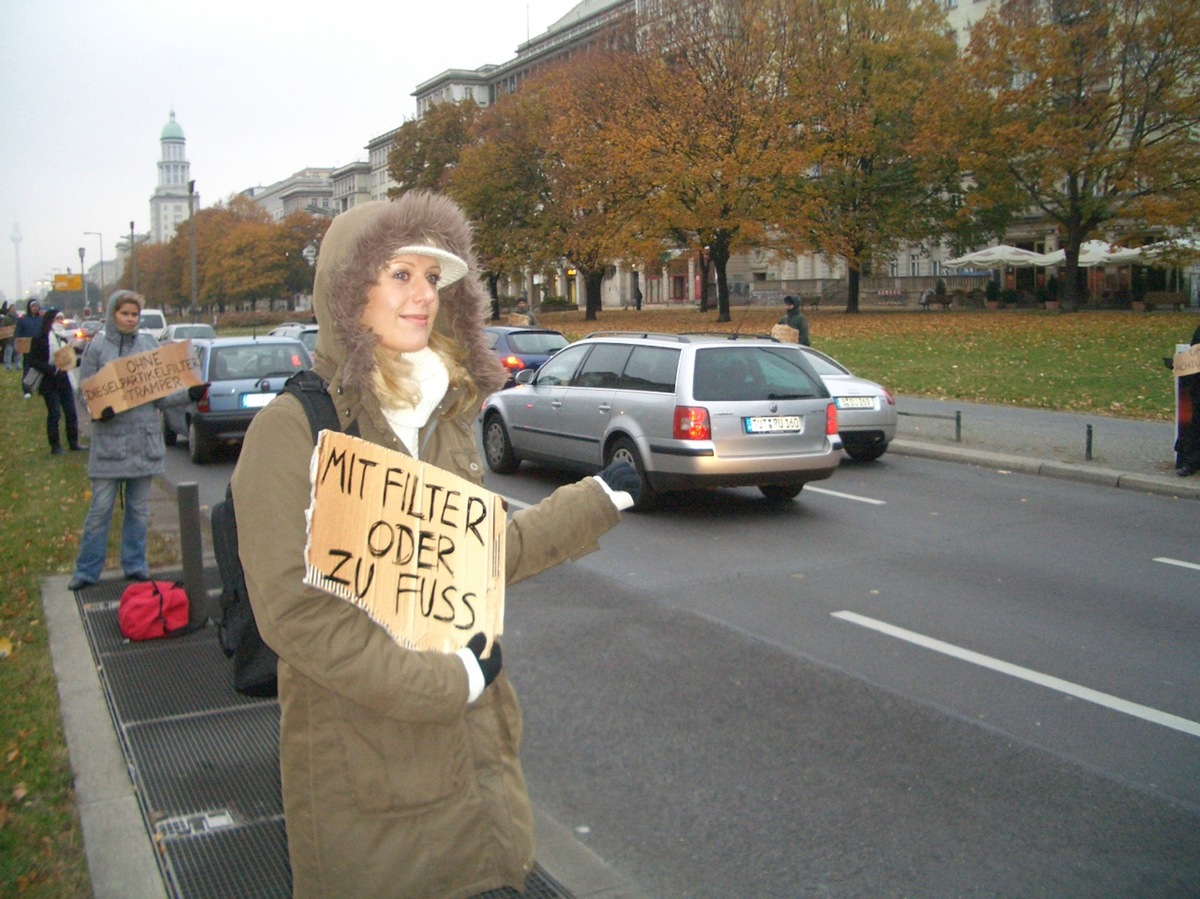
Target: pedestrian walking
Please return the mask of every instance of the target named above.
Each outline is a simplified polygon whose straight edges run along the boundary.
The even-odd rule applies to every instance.
[[[793,296],[789,295],[784,298],[785,316],[780,319],[778,323],[786,325],[798,331],[798,343],[809,347],[810,343],[809,327],[806,318],[800,310],[798,300]]]
[[[60,421],[64,421],[68,446],[72,450],[80,450],[78,424],[73,387],[68,374],[74,367],[73,350],[70,365],[64,365],[56,354],[63,348],[70,349],[70,344],[54,327],[56,309],[49,309],[40,319],[42,325],[40,333],[33,339],[27,358],[29,366],[43,374],[37,389],[47,405],[46,430],[51,454],[63,453],[60,437]]]
[[[264,640],[279,655],[280,760],[294,895],[308,897],[468,897],[498,889],[522,890],[534,862],[533,819],[518,756],[522,715],[502,665],[498,641],[486,657],[481,633],[455,654],[405,649],[355,604],[303,584],[313,438],[302,403],[287,392],[255,415],[231,482],[238,516],[239,551],[257,624]],[[482,332],[488,302],[478,277],[467,219],[453,201],[416,190],[395,200],[363,203],[334,218],[319,251],[312,302],[320,328],[313,370],[327,383],[344,429],[481,485],[483,468],[472,428],[481,397],[501,388],[507,376]],[[506,583],[510,584],[598,547],[596,542],[635,501],[637,474],[629,465],[622,464],[560,488],[540,504],[515,512],[506,526]]]

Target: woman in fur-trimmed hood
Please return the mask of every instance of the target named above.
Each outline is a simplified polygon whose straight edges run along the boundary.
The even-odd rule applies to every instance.
[[[313,436],[297,398],[284,393],[254,417],[232,480],[238,519],[239,551],[262,639],[279,654],[280,764],[295,896],[466,897],[505,886],[521,890],[534,862],[532,815],[519,762],[522,715],[502,667],[498,643],[481,659],[482,645],[450,654],[405,650],[354,605],[302,583]],[[411,192],[395,201],[362,204],[335,218],[320,246],[313,303],[320,328],[314,369],[327,382],[343,429],[481,484],[483,470],[472,426],[481,397],[503,385],[506,375],[482,334],[487,304],[473,259],[470,226],[456,204],[438,195]],[[508,584],[597,548],[596,539],[616,523],[631,497],[594,476],[560,488],[541,503],[512,515],[505,534]]]

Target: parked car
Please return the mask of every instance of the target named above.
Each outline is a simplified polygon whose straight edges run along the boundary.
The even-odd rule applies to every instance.
[[[838,428],[846,453],[853,459],[860,462],[872,461],[881,457],[895,436],[897,427],[897,415],[894,398],[887,389],[878,383],[854,376],[848,369],[827,355],[810,347],[802,346],[801,350],[823,381],[833,398],[838,410]]]
[[[204,323],[182,323],[167,326],[161,333],[159,337],[159,342],[164,343],[189,339],[215,339],[218,335],[211,325]]]
[[[841,449],[837,413],[828,391],[799,348],[763,338],[731,339],[727,336],[596,333],[559,351],[537,370],[518,373],[516,387],[489,396],[482,409],[485,458],[493,472],[513,473],[524,459],[593,471],[619,458],[632,463],[642,481],[637,510],[649,510],[663,491],[755,485],[769,501],[793,500],[807,482],[830,477],[837,468]]]
[[[276,327],[269,332],[269,336],[289,337],[300,340],[312,356],[315,352],[319,326],[315,324],[304,324],[288,322]]]
[[[217,445],[241,442],[256,412],[269,403],[292,374],[311,367],[311,357],[302,344],[295,339],[268,337],[227,337],[208,340],[192,340],[192,350],[198,361],[201,379],[210,385],[200,401],[164,409],[162,425],[165,442],[169,446],[175,446],[180,436],[186,436],[192,461],[201,464],[209,462]]]
[[[505,387],[514,387],[516,374],[525,370],[536,371],[555,353],[570,343],[560,332],[550,329],[527,327],[487,326],[483,329],[492,342],[492,347],[509,373],[509,379]]]
[[[139,321],[139,331],[151,334],[158,339],[167,326],[166,316],[164,311],[160,309],[142,309]]]

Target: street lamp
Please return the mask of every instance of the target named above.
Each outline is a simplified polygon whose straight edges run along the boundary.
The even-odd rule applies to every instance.
[[[84,265],[85,249],[83,246],[78,249],[80,261],[81,295],[83,301],[82,306],[87,307],[86,290],[86,278]]]
[[[104,273],[103,238],[102,232],[83,232],[87,235],[97,236],[99,238],[100,258],[101,306],[105,302],[106,294],[106,289]],[[85,300],[85,306],[87,305]]]
[[[132,274],[132,291],[137,294],[137,274],[135,248],[136,246],[134,225],[134,221],[130,220],[130,259]]]
[[[190,289],[189,296],[191,309],[195,309],[197,305],[196,260],[194,213],[194,205],[195,181],[191,180],[188,185],[189,231],[190,277]]]

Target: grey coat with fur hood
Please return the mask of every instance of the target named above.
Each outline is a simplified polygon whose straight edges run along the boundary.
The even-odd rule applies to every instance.
[[[467,674],[457,656],[403,649],[354,605],[302,584],[312,436],[300,402],[284,394],[255,416],[233,477],[240,551],[255,614],[264,639],[280,656],[281,772],[295,896],[466,897],[503,886],[521,887],[534,861],[532,815],[518,758],[522,723],[516,696],[504,672],[469,706]],[[364,204],[336,217],[321,245],[313,297],[319,330],[315,368],[329,383],[343,428],[355,423],[362,438],[404,452],[384,418],[371,385],[374,337],[360,322],[368,288],[397,248],[411,244],[438,245],[469,261],[468,276],[442,290],[435,328],[469,350],[466,365],[481,397],[502,385],[506,376],[482,335],[486,304],[471,250],[469,225],[455,204],[437,195],[410,193],[396,201]],[[619,520],[619,514],[595,479],[587,478],[510,517],[506,539],[509,584],[596,548],[597,538]],[[447,415],[456,397],[450,394],[419,433],[422,459],[480,484],[483,470],[472,426],[479,401],[460,403],[461,413]]]

